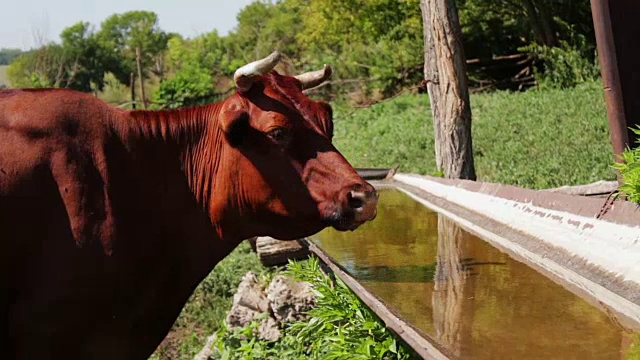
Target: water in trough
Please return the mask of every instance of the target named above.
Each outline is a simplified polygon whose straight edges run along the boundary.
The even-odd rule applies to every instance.
[[[312,240],[397,315],[406,321],[452,358],[469,359],[636,359],[640,356],[640,334],[621,328],[614,318],[528,266],[462,229],[452,220],[429,209],[397,190],[381,190],[378,218],[354,232],[343,233],[328,229],[316,235]]]

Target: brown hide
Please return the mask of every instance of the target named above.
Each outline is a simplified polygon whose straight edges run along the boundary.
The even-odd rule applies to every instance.
[[[146,359],[167,333],[188,297],[205,275],[243,239],[258,234],[288,239],[310,235],[329,225],[348,231],[375,217],[375,192],[331,145],[332,127],[330,106],[307,99],[296,79],[271,73],[256,81],[249,91],[239,93],[218,104],[171,111],[127,111],[115,109],[89,95],[66,90],[0,90],[0,311],[0,359]]]

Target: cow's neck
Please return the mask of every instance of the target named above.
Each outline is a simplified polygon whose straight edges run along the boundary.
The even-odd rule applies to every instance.
[[[142,110],[128,112],[133,121],[127,121],[122,132],[130,136],[135,137],[139,141],[174,146],[179,150],[183,150],[191,144],[198,142],[205,132],[210,118],[214,118],[218,106],[212,105],[208,106],[204,106],[161,111],[148,111]]]
[[[134,142],[161,146],[171,152],[175,152],[195,199],[208,214],[220,238],[232,247],[243,238],[242,209],[243,204],[239,204],[236,196],[238,181],[234,176],[237,172],[234,166],[238,152],[229,148],[217,120],[223,103],[218,103],[204,106],[163,111],[133,111],[129,113],[132,119],[122,133],[134,138]]]

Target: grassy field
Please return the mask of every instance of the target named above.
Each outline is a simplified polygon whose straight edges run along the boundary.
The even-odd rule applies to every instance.
[[[543,188],[586,183],[603,179],[614,179],[615,175],[610,166],[613,162],[604,101],[600,82],[592,82],[567,90],[530,91],[522,93],[499,92],[471,95],[473,119],[472,131],[475,163],[478,180],[505,183],[532,188]],[[435,173],[435,168],[432,119],[427,95],[408,95],[368,108],[356,111],[343,107],[335,106],[335,145],[357,167],[388,167],[400,163],[400,171],[427,174]]]
[[[8,86],[8,80],[6,76],[7,65],[0,65],[0,87],[4,86]]]

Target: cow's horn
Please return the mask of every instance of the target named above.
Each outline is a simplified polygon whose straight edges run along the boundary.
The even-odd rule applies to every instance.
[[[301,82],[303,90],[313,88],[321,84],[331,76],[332,70],[330,66],[325,63],[321,70],[312,71],[295,76],[295,78]]]
[[[255,77],[263,75],[269,72],[277,65],[280,60],[281,56],[280,52],[276,50],[268,56],[262,59],[250,63],[238,68],[234,74],[234,81],[239,92],[249,91]]]

